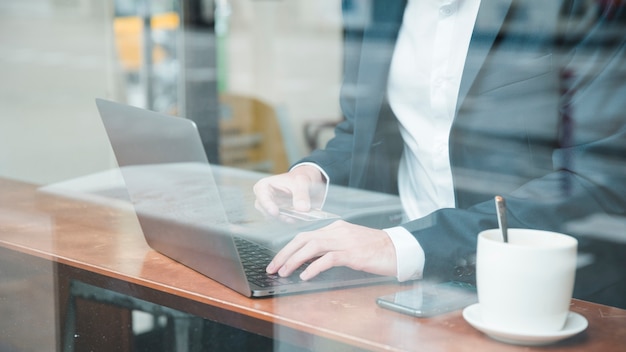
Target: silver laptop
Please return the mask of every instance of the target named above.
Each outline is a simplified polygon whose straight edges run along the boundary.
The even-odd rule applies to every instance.
[[[393,281],[395,278],[379,276],[344,268],[333,268],[306,282],[299,279],[298,272],[287,278],[266,274],[265,268],[275,253],[271,246],[254,239],[261,231],[271,238],[273,232],[280,238],[288,230],[292,237],[296,232],[325,225],[324,221],[297,225],[289,225],[258,218],[245,209],[253,208],[250,194],[237,187],[229,190],[217,185],[216,178],[227,178],[227,185],[242,178],[236,171],[209,164],[196,127],[192,121],[96,98],[96,103],[121,171],[128,194],[137,214],[145,239],[151,248],[217,281],[246,296],[259,297]],[[233,213],[239,214],[239,219],[233,220]],[[231,193],[247,194],[239,197]]]

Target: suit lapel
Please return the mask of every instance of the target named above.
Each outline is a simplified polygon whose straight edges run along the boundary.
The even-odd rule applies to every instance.
[[[350,180],[352,186],[363,186],[365,173],[363,168],[368,165],[369,152],[374,140],[379,114],[386,95],[386,88],[389,68],[393,53],[405,5],[405,1],[397,1],[393,0],[386,6],[385,14],[364,32],[360,57],[358,81],[357,85],[359,98],[356,99],[354,133],[358,138],[354,140],[352,169]]]
[[[466,61],[460,86],[456,109],[458,111],[483,64],[502,26],[510,7],[512,0],[482,0],[479,9],[474,29],[468,50],[467,58],[471,58]]]
[[[367,161],[369,150],[374,141],[378,116],[385,98],[388,73],[406,1],[390,1],[387,13],[400,19],[394,27],[391,15],[380,23],[376,23],[364,32],[360,62],[359,61],[358,91],[359,97],[356,101],[354,135],[360,137],[354,141],[353,152],[353,160],[350,185],[358,187],[363,185],[365,173],[363,168],[367,166]],[[479,9],[475,26],[478,30],[473,33],[467,56],[472,58],[471,62],[466,63],[461,83],[457,105],[457,111],[465,98],[484,62],[503,24],[511,4],[512,0],[483,0]]]

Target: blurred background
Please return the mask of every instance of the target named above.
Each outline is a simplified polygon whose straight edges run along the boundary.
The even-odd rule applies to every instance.
[[[209,159],[214,163],[265,172],[281,172],[332,134],[332,127],[340,118],[338,95],[341,78],[343,25],[341,19],[341,2],[333,0],[260,0],[0,0],[0,177],[46,185],[117,167],[95,104],[95,98],[104,98],[194,120],[198,126]],[[57,321],[55,267],[49,262],[5,256],[0,263],[0,351],[52,351],[59,341]],[[153,351],[163,347],[162,340],[151,338],[168,324],[156,316],[135,310],[132,320],[137,350]],[[54,220],[42,215],[41,219],[25,219],[3,211],[0,215],[0,227],[28,220],[52,231]],[[368,1],[356,1],[353,9],[355,26],[369,18]],[[120,343],[104,336],[100,348],[105,349]]]
[[[0,175],[41,184],[49,183],[109,168],[113,160],[94,102],[96,96],[191,119],[198,124],[209,159],[213,162],[272,172],[285,171],[289,164],[309,152],[328,131],[323,127],[339,120],[338,94],[341,76],[341,47],[342,43],[341,2],[332,0],[307,1],[195,0],[118,0],[112,1],[70,0],[0,0],[0,113],[2,119],[0,161]],[[368,20],[367,1],[356,1],[354,23]],[[268,138],[284,145],[266,146]],[[256,126],[247,123],[253,114]]]

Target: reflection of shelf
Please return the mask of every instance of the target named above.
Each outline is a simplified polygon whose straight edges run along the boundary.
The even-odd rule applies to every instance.
[[[222,135],[220,138],[220,142],[222,147],[229,148],[248,148],[253,147],[259,144],[262,140],[262,136],[259,132],[247,135]]]
[[[571,221],[565,225],[566,232],[570,233],[573,235],[581,235],[586,238],[590,238],[607,241],[613,243],[617,243],[626,244],[626,217],[616,215],[600,214],[594,214],[584,218]]]
[[[118,17],[114,18],[113,26],[115,37],[115,44],[122,67],[127,71],[139,71],[142,64],[142,43],[144,39],[144,19],[138,16],[130,16],[126,17]],[[173,12],[158,14],[153,15],[150,19],[150,30],[164,30],[173,31],[178,29],[180,20],[178,14]],[[159,45],[154,45],[152,54],[153,64],[157,64],[165,59],[167,54],[164,48]]]

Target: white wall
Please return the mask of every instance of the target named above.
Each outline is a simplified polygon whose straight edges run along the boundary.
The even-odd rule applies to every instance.
[[[105,1],[73,0],[64,1],[52,0],[0,0],[0,89],[0,176],[23,180],[39,184],[49,183],[108,168],[112,161],[107,142],[95,108],[94,98],[112,96],[114,91],[110,45],[111,5]]]

